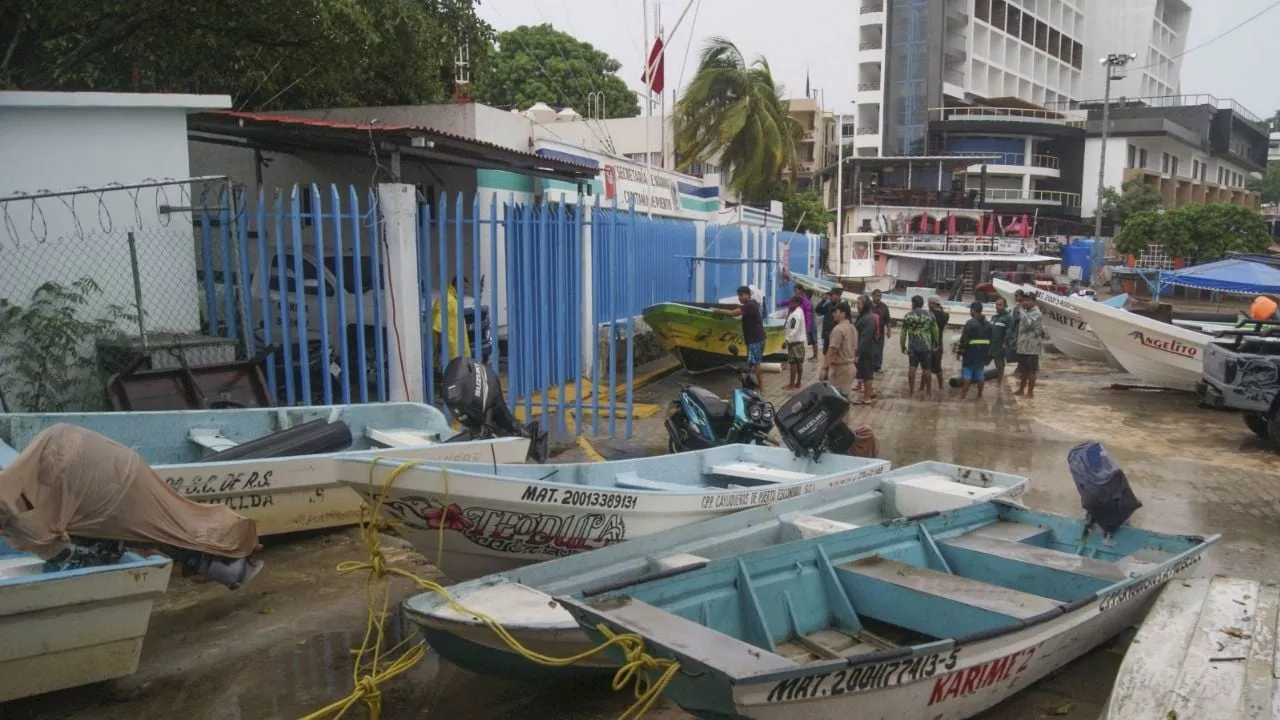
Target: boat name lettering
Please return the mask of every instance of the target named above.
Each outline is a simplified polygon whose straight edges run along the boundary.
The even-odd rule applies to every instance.
[[[718,337],[718,342],[725,343],[745,343],[744,336],[739,332],[725,331]]]
[[[1054,308],[1043,308],[1043,314],[1048,318],[1062,325],[1075,330],[1084,331],[1087,325],[1082,319],[1070,317]]]
[[[268,470],[264,472],[252,471],[213,473],[208,475],[182,476],[165,476],[166,485],[185,495],[205,495],[270,488],[273,471]]]
[[[1140,330],[1129,332],[1129,336],[1145,346],[1172,354],[1193,359],[1198,358],[1199,348],[1187,344],[1175,339],[1152,337],[1148,336]]]
[[[1024,673],[1039,646],[1037,645],[978,665],[948,673],[935,681],[928,705],[959,697],[965,697],[991,686],[1011,679]]]
[[[829,673],[785,679],[776,684],[767,695],[766,702],[785,702],[874,690],[932,677],[939,671],[947,671],[955,667],[959,653],[958,648],[948,652],[911,657],[875,664],[862,665]]]
[[[527,486],[520,497],[521,501],[572,506],[630,510],[636,508],[637,496],[628,494],[571,490],[565,490],[561,495],[561,489],[541,486]]]
[[[626,524],[621,516],[614,514],[590,513],[563,515],[547,513],[528,513],[481,507],[462,507],[455,502],[445,506],[437,500],[420,496],[386,497],[382,505],[409,527],[421,530],[439,530],[443,524],[445,530],[457,532],[477,545],[496,552],[527,555],[562,556],[615,544],[626,538]]]
[[[236,512],[247,510],[261,509],[273,506],[275,502],[274,496],[269,494],[251,494],[247,495],[238,495],[216,498],[197,498],[196,501],[202,504],[221,504]]]
[[[1133,600],[1151,590],[1164,584],[1174,576],[1199,561],[1201,556],[1197,554],[1144,579],[1106,595],[1099,604],[1099,612],[1105,612],[1117,606]]]

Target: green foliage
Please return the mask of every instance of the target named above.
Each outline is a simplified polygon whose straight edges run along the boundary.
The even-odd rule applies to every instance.
[[[798,145],[804,130],[790,114],[787,104],[782,98],[782,87],[775,83],[767,60],[760,56],[748,65],[737,46],[723,38],[712,38],[702,53],[697,72],[678,102],[674,115],[677,168],[687,172],[694,160],[717,158],[729,188],[746,201],[768,200],[786,171],[794,179]]]
[[[1139,213],[1159,210],[1163,204],[1163,197],[1155,186],[1138,179],[1132,179],[1122,183],[1122,189],[1119,193],[1114,187],[1104,187],[1102,193],[1102,211],[1104,222],[1116,226],[1123,226],[1128,218]]]
[[[476,98],[491,105],[524,109],[536,102],[543,102],[554,107],[569,106],[585,116],[588,112],[588,92],[603,91],[607,117],[631,117],[639,114],[640,106],[636,96],[617,74],[620,63],[592,46],[546,24],[535,26],[523,26],[497,34],[498,50],[492,61],[492,70],[476,82]]]
[[[100,388],[93,384],[86,390],[84,380],[94,376],[95,350],[91,343],[94,338],[119,334],[118,322],[137,320],[121,306],[109,305],[98,319],[86,320],[80,316],[92,297],[102,294],[101,288],[86,276],[68,286],[48,282],[36,289],[25,308],[0,298],[0,377],[8,391],[5,395],[13,410],[28,412],[54,412],[80,408],[72,406]]]
[[[1130,217],[1116,239],[1116,249],[1123,253],[1137,255],[1149,244],[1161,244],[1172,257],[1192,257],[1198,264],[1219,259],[1231,252],[1248,253],[1264,253],[1271,243],[1271,237],[1261,215],[1251,208],[1228,204],[1189,204],[1167,212],[1142,212]]]
[[[475,16],[473,0],[233,0],[195,4],[173,0],[103,0],[99,2],[50,2],[46,0],[13,0],[0,4],[0,86],[27,89],[77,89],[217,93],[231,94],[235,105],[249,110],[417,103],[446,100],[452,94],[453,56],[459,46],[469,46],[472,68],[486,68],[494,30]]]
[[[825,235],[829,234],[829,225],[835,221],[835,214],[827,210],[820,193],[813,189],[797,193],[788,191],[783,200],[783,229]]]
[[[1261,179],[1250,183],[1250,188],[1260,193],[1261,202],[1265,204],[1280,203],[1280,161],[1274,161],[1268,163]]]

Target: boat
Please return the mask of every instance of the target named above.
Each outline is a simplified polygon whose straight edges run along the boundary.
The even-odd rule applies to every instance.
[[[931,288],[907,288],[901,292],[895,293],[882,293],[881,299],[888,308],[891,320],[899,322],[912,310],[911,297],[918,295],[925,299],[927,308],[927,302],[929,298],[938,296],[936,291]],[[941,302],[944,310],[949,314],[948,327],[961,328],[970,318],[970,303],[953,301],[942,299]],[[994,303],[983,303],[984,313],[989,317],[995,313]]]
[[[0,539],[0,657],[0,702],[125,676],[136,672],[154,601],[166,591],[173,561],[160,555],[147,558],[128,552],[116,564],[50,572],[40,557],[17,551]]]
[[[1018,289],[1032,294],[1045,318],[1044,327],[1054,348],[1070,358],[1094,362],[1110,362],[1106,349],[1074,307],[1065,297],[1030,285],[1019,285],[994,277],[992,282],[997,291],[1012,308]],[[1129,296],[1123,293],[1100,302],[1111,307],[1122,308]]]
[[[652,664],[642,671],[650,681],[666,680],[663,692],[695,717],[723,719],[830,720],[863,717],[959,720],[988,709],[1138,622],[1163,584],[1194,565],[1218,538],[1174,535],[1121,526],[1113,534],[1088,533],[1085,520],[1031,510],[999,501],[988,501],[944,512],[861,527],[695,563],[625,584],[596,588],[555,598],[598,642],[604,637],[599,629],[639,635]]]
[[[0,443],[20,452],[40,431],[62,422],[84,427],[136,451],[174,490],[200,503],[220,503],[255,521],[259,536],[356,524],[360,518],[360,496],[338,485],[326,462],[332,452],[391,454],[398,458],[449,461],[524,462],[529,440],[520,438],[459,443],[442,443],[455,434],[439,409],[419,403],[382,403],[306,407],[132,412],[0,414]]]
[[[1278,641],[1280,602],[1280,586],[1251,580],[1219,576],[1171,581],[1155,602],[1125,654],[1102,720],[1157,720],[1207,718],[1242,720],[1271,720],[1280,715],[1280,652]]]
[[[650,574],[823,533],[879,523],[887,519],[943,510],[993,498],[1018,499],[1026,489],[1027,478],[935,462],[924,462],[854,481],[847,485],[789,499],[568,558],[559,559],[451,586],[450,592],[460,606],[488,614],[526,647],[556,658],[577,655],[595,646],[569,613],[554,602],[552,596],[634,582]],[[561,676],[615,671],[615,659],[596,653],[579,664],[552,668],[536,665],[511,651],[488,627],[469,614],[457,612],[441,595],[426,593],[409,598],[403,605],[405,616],[423,632],[429,646],[454,664],[482,674],[521,678],[545,672]]]
[[[1143,382],[1158,387],[1178,390],[1193,391],[1202,374],[1202,356],[1205,347],[1213,338],[1201,332],[1081,298],[1065,298],[1074,307],[1105,348],[1126,371]]]
[[[595,463],[506,466],[482,463],[426,463],[404,470],[386,492],[381,510],[404,525],[404,537],[429,559],[442,558],[444,575],[457,582],[668,530],[729,513],[877,475],[889,470],[888,461],[831,454],[798,457],[785,448],[728,444],[710,449],[653,457]],[[338,480],[374,503],[388,477],[402,464],[400,460],[349,456],[336,459]]]
[[[743,338],[740,318],[717,315],[713,309],[733,309],[737,304],[686,303],[662,302],[645,308],[642,312],[643,320],[658,337],[663,347],[674,355],[688,372],[697,373],[722,368],[745,360],[747,349]],[[784,352],[784,327],[781,321],[769,318],[765,322],[766,341],[764,352],[765,357]]]

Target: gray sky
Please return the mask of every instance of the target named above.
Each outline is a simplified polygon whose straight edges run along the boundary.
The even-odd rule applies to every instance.
[[[850,108],[855,86],[855,44],[860,0],[697,0],[670,42],[666,62],[667,98],[683,77],[686,84],[696,67],[698,52],[706,38],[721,34],[736,43],[748,57],[761,54],[768,58],[776,78],[785,84],[789,96],[803,96],[807,69],[813,87],[825,90],[825,107],[836,112]],[[1182,91],[1234,99],[1264,119],[1280,108],[1280,54],[1274,45],[1280,42],[1280,8],[1276,8],[1235,32],[1185,56],[1182,75]],[[642,0],[481,0],[478,13],[498,30],[547,22],[596,46],[622,63],[621,76],[635,89],[644,90],[640,80],[644,59]],[[1203,43],[1271,4],[1274,0],[1190,0],[1194,10],[1187,48]],[[688,0],[649,0],[650,12],[660,4],[665,27],[672,28]]]

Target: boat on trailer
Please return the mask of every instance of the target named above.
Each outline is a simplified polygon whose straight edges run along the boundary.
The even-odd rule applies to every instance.
[[[1086,532],[1086,521],[990,501],[926,516],[894,520],[692,564],[629,583],[556,597],[598,641],[603,638],[596,626],[641,636],[648,655],[680,664],[663,691],[688,712],[702,719],[843,720],[852,717],[959,719],[981,713],[1110,638],[1141,618],[1164,583],[1191,567],[1218,538],[1171,535],[1122,526],[1111,536]],[[643,669],[652,683],[665,669]]]
[[[888,471],[888,461],[831,454],[798,457],[786,448],[743,445],[727,445],[699,451],[599,463],[520,465],[428,462],[403,471],[387,490],[381,506],[384,513],[403,524],[403,536],[430,560],[441,554],[439,542],[443,536],[442,572],[456,582],[666,531],[725,514],[849,483]],[[397,455],[384,459],[337,457],[338,480],[374,504],[390,475],[403,464]]]
[[[732,309],[737,307],[736,303],[686,303],[664,302],[644,308],[642,318],[658,337],[664,349],[672,353],[689,373],[698,373],[721,368],[746,361],[747,348],[742,333],[742,322],[740,318],[722,316],[715,313],[714,309]],[[764,356],[776,355],[784,352],[785,333],[782,321],[766,317],[764,324],[766,337]]]
[[[19,452],[44,429],[63,422],[89,429],[137,452],[174,490],[200,503],[219,503],[256,522],[259,536],[355,524],[360,520],[361,497],[338,484],[328,460],[335,453],[344,452],[422,460],[524,463],[529,441],[522,438],[446,443],[455,433],[439,409],[420,403],[380,403],[306,407],[136,412],[0,414],[0,444]]]
[[[659,572],[669,571],[750,550],[882,522],[890,518],[940,511],[994,498],[1016,499],[1026,490],[1027,478],[935,462],[926,462],[854,481],[847,485],[781,501],[568,558],[559,559],[450,586],[450,592],[462,607],[488,614],[526,647],[553,657],[567,657],[587,651],[595,644],[567,611],[554,602],[553,596],[630,583]],[[542,674],[572,676],[617,670],[617,662],[605,654],[596,654],[572,666],[552,667],[537,665],[514,653],[490,628],[471,615],[459,612],[438,594],[424,593],[404,601],[404,615],[422,631],[429,646],[452,663],[481,674],[521,678]]]
[[[1104,346],[1075,308],[1065,297],[1030,285],[1018,285],[999,278],[993,278],[992,282],[997,291],[1012,308],[1017,290],[1032,294],[1045,319],[1044,327],[1054,348],[1068,357],[1093,362],[1112,362]],[[1128,298],[1128,294],[1121,294],[1099,302],[1114,308],[1123,308]]]
[[[1171,581],[1158,597],[1126,652],[1102,720],[1157,720],[1207,718],[1238,720],[1273,720],[1280,712],[1280,585],[1218,576]]]

